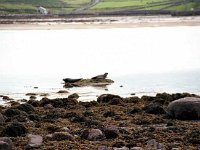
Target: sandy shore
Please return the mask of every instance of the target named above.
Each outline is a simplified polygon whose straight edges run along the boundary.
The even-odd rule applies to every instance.
[[[151,27],[180,26],[199,26],[200,24],[200,16],[181,17],[161,16],[120,16],[116,17],[100,17],[78,18],[66,18],[44,19],[0,19],[0,30],[41,30],[62,29],[85,29],[98,28],[102,29],[107,28],[128,28],[147,27]]]

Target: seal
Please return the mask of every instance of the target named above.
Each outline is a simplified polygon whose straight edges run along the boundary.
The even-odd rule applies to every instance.
[[[66,83],[74,83],[79,81],[83,79],[81,78],[75,79],[69,78],[65,78],[62,80]]]
[[[108,73],[106,73],[102,75],[97,75],[97,76],[90,78],[93,79],[105,79],[107,77]]]

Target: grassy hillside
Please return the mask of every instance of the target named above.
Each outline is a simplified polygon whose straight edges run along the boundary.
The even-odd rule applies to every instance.
[[[48,12],[51,14],[69,13],[76,12],[79,10],[79,12],[100,12],[104,11],[123,10],[200,10],[200,0],[101,0],[98,4],[94,5],[91,4],[95,1],[93,0],[0,0],[0,14],[23,14],[21,13],[30,14],[37,14],[37,7],[40,6],[47,8]],[[84,8],[84,6],[88,6]],[[84,9],[79,9],[82,8]]]

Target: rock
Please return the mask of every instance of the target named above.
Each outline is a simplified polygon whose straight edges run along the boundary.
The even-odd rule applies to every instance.
[[[66,140],[73,140],[74,138],[72,135],[67,132],[56,132],[52,134],[51,140],[61,141]]]
[[[7,96],[3,96],[2,99],[5,100],[13,100],[13,99]]]
[[[8,117],[12,117],[18,115],[20,115],[21,111],[20,113],[20,110],[12,108],[8,108],[4,113],[5,116]]]
[[[30,148],[38,148],[42,145],[43,141],[43,137],[39,135],[35,135],[29,134],[28,136],[29,140],[28,145],[25,147]]]
[[[174,101],[169,104],[167,108],[167,113],[168,113],[170,117],[182,120],[193,120],[200,119],[200,98],[190,97],[184,97],[186,98],[182,98]]]
[[[122,105],[123,103],[123,102],[121,98],[114,98],[110,100],[109,104],[112,105]]]
[[[165,111],[160,105],[155,103],[152,103],[150,104],[145,107],[144,108],[145,112],[151,114],[165,114],[166,112]]]
[[[138,107],[133,107],[131,111],[130,110],[129,114],[141,113],[142,111],[143,110]]]
[[[47,104],[43,107],[46,109],[53,109],[54,108],[52,104]]]
[[[112,126],[108,126],[103,129],[106,139],[114,139],[118,137],[119,135],[119,131],[117,127],[113,125]]]
[[[56,93],[62,94],[67,93],[70,93],[68,91],[64,90],[60,90]]]
[[[153,149],[158,150],[166,150],[166,149],[162,143],[159,143],[154,139],[150,140],[147,142],[147,149],[152,149],[155,150]]]
[[[126,103],[136,103],[140,101],[141,99],[139,97],[135,96],[134,97],[130,97],[124,98],[123,102],[124,101]]]
[[[145,150],[141,147],[133,147],[129,150]]]
[[[70,99],[78,99],[79,97],[80,96],[76,93],[72,94],[67,97]]]
[[[102,138],[103,136],[103,134],[101,130],[97,129],[91,129],[88,134],[88,138],[86,139],[91,140],[97,140]]]
[[[0,112],[0,124],[1,126],[4,122],[5,124],[5,118]]]
[[[36,96],[38,94],[34,93],[26,93],[26,96]]]
[[[115,142],[112,146],[113,147],[120,148],[125,146],[125,143],[121,141],[119,141]]]
[[[119,98],[121,100],[123,100],[120,96],[116,95],[108,94],[104,94],[100,95],[97,99],[97,102],[100,103],[107,103],[111,102],[114,98],[118,100],[119,102]],[[114,99],[114,101],[115,101],[115,100]]]
[[[113,147],[113,150],[129,150],[129,148],[124,146],[124,147],[119,148]]]
[[[19,123],[11,123],[13,124],[9,125],[3,129],[2,134],[4,136],[8,136],[12,137],[23,136],[28,132],[26,128],[24,127],[25,126]]]
[[[193,129],[193,131],[189,131],[191,132],[187,134],[186,138],[188,143],[198,145],[200,145],[200,132],[199,128],[197,129]]]
[[[99,145],[98,150],[109,150],[107,146],[100,146]]]
[[[71,132],[69,128],[65,127],[64,127],[60,129],[60,132],[66,132],[70,133]]]
[[[38,98],[35,96],[30,96],[30,98],[28,99],[32,100],[36,100]]]
[[[40,116],[36,114],[32,114],[28,116],[30,120],[35,121],[40,121],[42,119],[41,116]]]
[[[104,113],[103,116],[106,117],[112,117],[116,115],[115,112],[111,111],[108,111]]]
[[[12,140],[8,137],[0,137],[0,150],[12,150],[13,146]]]
[[[181,150],[178,148],[173,148],[170,150]]]
[[[30,100],[26,103],[30,104],[35,107],[39,107],[40,103],[39,101],[35,100]]]
[[[16,108],[22,111],[26,111],[24,112],[29,113],[35,111],[34,107],[32,105],[25,103],[26,104],[22,104],[17,107]]]

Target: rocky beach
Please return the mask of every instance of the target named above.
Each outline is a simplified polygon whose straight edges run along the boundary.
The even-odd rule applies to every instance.
[[[149,96],[143,96],[140,98],[135,96],[124,98],[117,95],[107,94],[100,95],[97,99],[97,101],[85,102],[78,101],[79,95],[75,93],[65,98],[61,98],[53,99],[43,98],[39,101],[33,100],[28,100],[22,104],[11,100],[11,107],[5,107],[1,106],[0,124],[0,130],[1,136],[0,141],[0,148],[6,150],[16,149],[18,150],[22,149],[64,150],[68,149],[79,150],[145,150],[199,150],[200,146],[200,108],[199,110],[200,100],[199,96],[193,94],[185,93],[168,94],[166,93],[158,93],[155,97]]]

